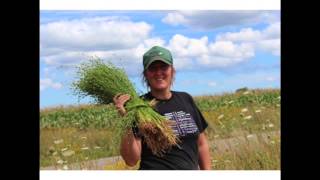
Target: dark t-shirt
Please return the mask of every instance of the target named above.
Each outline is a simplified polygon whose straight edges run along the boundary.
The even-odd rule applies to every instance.
[[[181,142],[176,146],[174,146],[164,154],[164,156],[160,157],[153,155],[151,151],[143,140],[143,137],[141,137],[142,141],[142,149],[140,165],[139,170],[166,170],[170,169],[181,170],[194,170],[199,169],[198,164],[198,149],[197,140],[199,135],[208,125],[203,116],[195,104],[191,96],[184,92],[180,92],[172,91],[172,97],[168,100],[158,100],[156,107],[156,111],[165,116],[170,120],[175,121],[176,125],[172,126],[173,131],[179,138]],[[151,93],[144,94],[142,97],[149,100],[153,99]],[[134,129],[135,134],[139,134],[137,128]]]

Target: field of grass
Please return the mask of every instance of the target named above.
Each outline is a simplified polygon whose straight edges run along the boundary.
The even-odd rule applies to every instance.
[[[235,169],[256,170],[270,169],[275,170],[280,169],[280,89],[257,89],[255,90],[241,91],[237,93],[228,93],[219,95],[194,97],[196,103],[206,119],[209,125],[206,131],[211,147],[212,169],[219,170],[231,170]],[[119,137],[115,136],[116,132],[113,131],[116,121],[121,120],[116,111],[113,105],[80,105],[82,106],[59,107],[40,110],[40,164],[41,168],[50,166],[56,169],[72,169],[71,164],[84,162],[96,159],[119,155]],[[138,167],[129,168],[121,160],[103,167],[103,169],[134,169]],[[81,165],[79,169],[95,169],[98,167],[87,165]]]

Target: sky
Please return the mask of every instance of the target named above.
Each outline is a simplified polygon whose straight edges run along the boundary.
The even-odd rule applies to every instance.
[[[124,68],[139,94],[147,93],[147,88],[143,86],[141,78],[143,53],[153,46],[158,45],[168,48],[172,52],[174,65],[177,72],[172,90],[179,91],[184,91],[194,96],[201,95],[213,95],[232,92],[241,87],[256,88],[280,88],[280,71],[281,61],[280,38],[280,10],[259,10],[251,11],[243,10],[239,11],[209,10],[192,11],[184,10],[180,11],[176,10],[167,11],[161,10],[148,11],[144,10],[125,11],[115,10],[40,10],[40,108],[91,103],[92,99],[88,98],[80,99],[72,93],[70,86],[72,82],[76,80],[76,66],[94,56],[110,61],[119,67]]]

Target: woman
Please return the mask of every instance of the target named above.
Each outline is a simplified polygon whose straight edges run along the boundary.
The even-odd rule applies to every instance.
[[[158,102],[156,106],[156,111],[168,118],[168,119],[177,122],[171,127],[178,137],[180,141],[178,145],[173,147],[169,150],[161,157],[152,154],[151,150],[148,147],[143,141],[143,136],[140,136],[137,128],[129,129],[123,137],[121,142],[120,153],[127,165],[134,166],[140,159],[140,170],[151,169],[158,169],[193,170],[197,169],[208,170],[211,168],[211,163],[208,143],[204,130],[208,125],[201,113],[196,106],[191,96],[184,92],[171,91],[171,87],[175,74],[175,70],[173,66],[173,60],[170,51],[162,47],[154,46],[143,55],[143,59],[144,73],[143,71],[144,80],[151,91],[141,97],[150,100],[155,98]],[[126,102],[131,98],[128,94],[114,96],[114,103],[120,114],[125,116],[126,112],[124,106]]]

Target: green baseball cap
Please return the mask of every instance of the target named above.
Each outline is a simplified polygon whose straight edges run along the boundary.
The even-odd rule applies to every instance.
[[[174,64],[173,63],[173,61],[171,53],[168,49],[158,46],[154,46],[146,52],[143,56],[143,62],[144,70],[145,70],[155,61],[159,60],[170,65]]]

